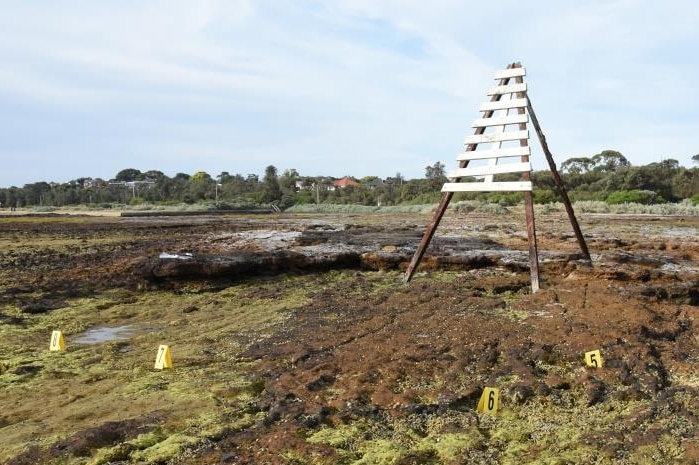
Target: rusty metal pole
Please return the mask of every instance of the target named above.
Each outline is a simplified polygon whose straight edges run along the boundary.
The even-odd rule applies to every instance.
[[[403,283],[408,283],[412,278],[430,242],[433,237],[437,227],[441,220],[453,196],[453,192],[445,192],[436,210],[432,220],[428,225],[424,235],[407,269],[403,279]],[[473,134],[477,135],[482,135],[485,131],[486,127],[478,127]],[[478,144],[469,144],[464,151],[475,151]],[[467,160],[459,162],[459,168],[466,168],[469,162]],[[505,85],[509,82],[509,78],[499,80],[499,85]],[[493,95],[490,101],[500,101],[501,95]],[[521,67],[521,63],[511,63],[507,68]],[[483,114],[485,118],[491,117],[494,111],[488,111]]]
[[[525,191],[524,196],[525,212],[527,233],[529,248],[529,258],[532,294],[536,292],[540,289],[540,281],[538,252],[535,223],[532,191]],[[531,176],[529,171],[522,174],[522,179],[526,181],[531,181]],[[528,140],[520,140],[520,147],[528,146]],[[531,158],[527,155],[521,157],[521,162],[528,162]],[[526,123],[520,123],[518,129],[523,130],[527,129]],[[519,84],[524,82],[522,77],[516,77],[515,82]],[[517,93],[518,98],[527,98],[526,93]],[[525,108],[518,108],[518,114],[526,114]]]
[[[405,283],[409,282],[412,277],[428,246],[444,214],[453,195],[453,192],[445,192],[436,210],[432,220],[428,225],[424,235],[415,253],[412,258],[404,276],[403,281]]]
[[[567,213],[583,255],[587,260],[591,261],[590,254],[585,240],[575,215],[571,202],[569,198],[564,184],[560,176],[544,135],[531,103],[531,98],[527,103],[527,108],[541,145],[547,160],[552,176],[562,198]]]

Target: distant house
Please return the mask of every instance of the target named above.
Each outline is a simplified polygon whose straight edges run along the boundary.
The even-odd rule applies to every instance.
[[[363,186],[371,190],[373,190],[377,188],[382,186],[384,183],[380,178],[376,178],[362,183]]]
[[[100,178],[93,179],[91,178],[85,178],[80,180],[78,180],[82,182],[82,189],[99,188],[103,188],[107,186],[108,184],[107,182]]]
[[[353,179],[349,177],[343,177],[343,178],[333,181],[332,185],[336,188],[344,188],[349,186],[353,186],[354,187],[359,186],[359,183]]]
[[[296,181],[295,185],[296,191],[311,191],[322,190],[327,191],[336,189],[333,185],[333,179],[328,177],[303,177]]]

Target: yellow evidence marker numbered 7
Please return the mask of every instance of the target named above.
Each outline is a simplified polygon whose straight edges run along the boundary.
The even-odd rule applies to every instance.
[[[64,337],[61,331],[55,330],[52,333],[49,350],[52,351],[65,351],[65,342]]]
[[[170,347],[166,345],[160,345],[157,354],[154,368],[157,369],[171,368],[173,367],[172,363]]]
[[[483,392],[478,404],[477,409],[478,412],[486,412],[495,415],[499,407],[499,388],[490,388],[486,387]]]
[[[601,368],[603,365],[603,361],[601,355],[600,350],[590,351],[585,353],[585,361],[587,366],[597,368]]]

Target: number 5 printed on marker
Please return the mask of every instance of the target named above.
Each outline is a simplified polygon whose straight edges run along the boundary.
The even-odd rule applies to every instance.
[[[603,362],[599,348],[598,350],[590,351],[585,353],[585,361],[587,366],[596,368],[600,368],[603,366]]]

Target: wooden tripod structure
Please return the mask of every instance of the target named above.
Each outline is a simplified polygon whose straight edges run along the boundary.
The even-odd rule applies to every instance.
[[[521,191],[524,195],[532,291],[539,291],[539,266],[532,193],[529,135],[527,124],[530,118],[536,131],[554,180],[561,196],[584,258],[590,261],[590,255],[565,188],[527,94],[527,88],[524,82],[525,70],[520,63],[511,63],[506,69],[496,73],[495,78],[500,83],[488,91],[490,101],[482,105],[483,118],[474,121],[475,134],[466,138],[466,150],[457,156],[458,170],[448,174],[451,182],[445,183],[442,189],[444,194],[406,271],[404,282],[410,281],[435,232],[455,192]],[[493,176],[506,173],[521,173],[521,182],[493,182]],[[469,163],[475,160],[488,160],[487,166],[469,167]],[[503,147],[504,142],[520,141],[518,147]],[[521,157],[518,163],[500,163],[514,157]],[[477,150],[478,145],[491,144],[490,150]],[[506,131],[507,126],[517,126],[517,131]],[[490,133],[486,134],[488,128],[492,129]],[[516,110],[516,114],[509,113]]]

